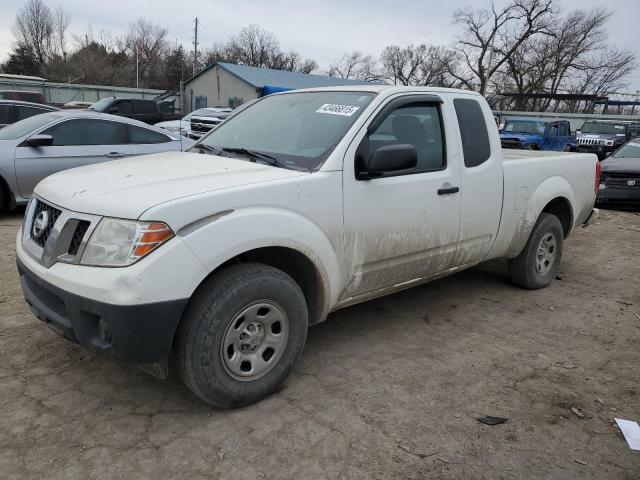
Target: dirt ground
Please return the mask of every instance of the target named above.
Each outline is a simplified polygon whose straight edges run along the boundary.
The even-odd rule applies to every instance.
[[[221,479],[386,479],[453,478],[640,479],[640,452],[630,450],[612,419],[617,417],[640,421],[640,215],[632,213],[602,212],[601,221],[589,229],[578,229],[567,242],[560,277],[550,288],[533,292],[517,289],[507,282],[504,262],[493,262],[425,286],[337,312],[324,323],[311,329],[302,360],[279,393],[256,405],[237,411],[218,411],[202,403],[174,378],[161,382],[133,368],[91,355],[50,331],[30,313],[22,298],[15,266],[14,238],[21,220],[20,213],[0,218],[0,478]],[[491,427],[478,423],[475,418],[486,415],[508,417],[508,423]]]

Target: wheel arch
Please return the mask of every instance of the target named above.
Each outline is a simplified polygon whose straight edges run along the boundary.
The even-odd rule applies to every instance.
[[[523,211],[513,237],[507,251],[507,258],[514,258],[522,251],[536,223],[543,212],[552,214],[558,217],[562,225],[565,239],[571,232],[575,219],[575,200],[571,184],[564,177],[554,176],[541,183],[531,195]]]

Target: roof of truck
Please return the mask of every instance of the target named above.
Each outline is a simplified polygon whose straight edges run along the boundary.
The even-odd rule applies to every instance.
[[[330,87],[319,87],[296,90],[296,92],[331,91],[345,91],[366,92],[379,93],[383,92],[388,94],[414,92],[417,93],[454,93],[481,96],[478,92],[469,90],[427,86],[425,87],[403,86],[376,84],[364,84],[360,85],[349,85]]]

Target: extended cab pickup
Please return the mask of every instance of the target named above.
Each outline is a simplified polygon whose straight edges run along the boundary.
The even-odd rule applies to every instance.
[[[573,229],[590,222],[597,212],[593,207],[600,166],[594,154],[503,151],[490,108],[480,94],[459,90],[370,85],[285,92],[262,98],[212,131],[186,153],[163,153],[75,169],[46,178],[36,187],[16,243],[18,268],[25,297],[35,314],[56,331],[94,351],[137,364],[161,377],[167,374],[169,354],[188,388],[208,403],[227,408],[250,404],[275,391],[287,376],[304,348],[308,326],[324,321],[332,311],[435,279],[491,259],[508,258],[510,277],[517,285],[531,289],[548,286],[556,275],[563,250],[563,242]]]
[[[150,124],[154,124],[166,121],[177,120],[181,118],[179,114],[165,113],[161,113],[159,104],[155,100],[130,99],[111,97],[109,98],[103,98],[89,107],[90,109],[101,112],[130,118]]]

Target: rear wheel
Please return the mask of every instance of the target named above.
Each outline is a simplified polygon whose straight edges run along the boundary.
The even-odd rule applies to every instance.
[[[215,275],[198,290],[185,313],[177,338],[177,357],[178,369],[185,384],[206,403],[222,408],[235,408],[253,403],[275,392],[289,374],[302,352],[306,339],[308,324],[308,313],[305,298],[298,284],[282,271],[262,264],[239,264],[228,268]]]
[[[524,288],[533,289],[543,288],[549,285],[557,274],[563,250],[563,230],[560,220],[554,215],[542,212],[522,252],[515,258],[509,260],[509,272],[512,282]]]
[[[573,150],[571,146],[572,145],[566,145],[564,148],[564,152],[571,152]]]
[[[7,198],[7,191],[6,193],[4,189],[1,184],[0,187],[0,212],[4,211],[5,207],[7,204],[6,200]]]

